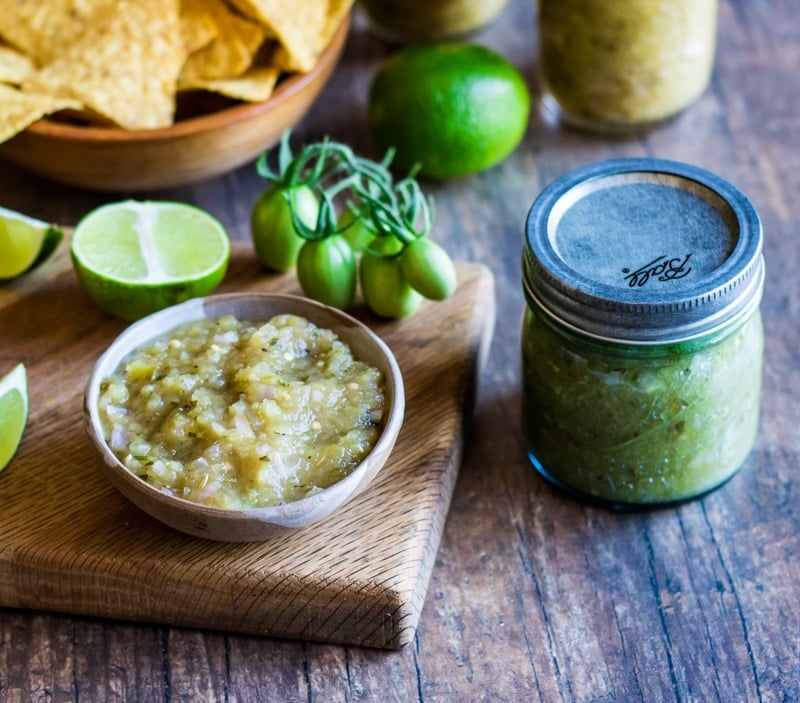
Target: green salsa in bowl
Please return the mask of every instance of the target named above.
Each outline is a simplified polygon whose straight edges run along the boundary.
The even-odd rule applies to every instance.
[[[149,315],[126,329],[96,362],[84,394],[84,423],[105,475],[125,496],[144,511],[175,529],[207,539],[235,542],[257,541],[323,520],[369,486],[390,455],[403,422],[405,402],[402,374],[390,349],[370,328],[344,312],[300,296],[243,292],[197,298]]]

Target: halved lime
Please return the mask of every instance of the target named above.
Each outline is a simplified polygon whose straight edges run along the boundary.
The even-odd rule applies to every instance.
[[[33,269],[45,260],[56,248],[63,238],[62,229],[48,223],[5,208],[0,207],[0,281],[15,278]]]
[[[20,363],[0,379],[0,472],[8,465],[19,447],[28,420],[28,399],[26,371],[24,365]]]
[[[225,276],[230,254],[230,239],[220,222],[207,212],[191,205],[174,202],[129,200],[106,205],[92,211],[78,223],[71,240],[71,257],[78,277],[90,296],[101,309],[127,320],[134,320],[168,306],[211,293]]]

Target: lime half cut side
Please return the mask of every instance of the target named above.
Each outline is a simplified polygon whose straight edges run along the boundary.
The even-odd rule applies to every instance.
[[[5,208],[0,207],[0,280],[11,280],[35,268],[49,257],[63,239],[63,230],[48,223]]]
[[[28,413],[28,399],[26,371],[24,365],[20,363],[0,379],[0,472],[8,465],[16,453],[27,425]]]
[[[106,205],[91,212],[78,223],[72,238],[70,251],[77,276],[94,302],[105,311],[127,320],[134,320],[168,306],[211,293],[224,278],[230,255],[230,239],[220,222],[207,212],[191,205],[175,202],[130,200]]]

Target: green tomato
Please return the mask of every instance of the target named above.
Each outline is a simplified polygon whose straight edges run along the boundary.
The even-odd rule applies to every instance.
[[[353,211],[348,208],[340,214],[337,222],[337,226],[344,238],[348,241],[354,252],[361,253],[367,245],[369,245],[377,235],[364,224],[363,220],[358,219]]]
[[[397,319],[405,317],[416,311],[424,299],[406,280],[403,274],[399,257],[387,258],[375,254],[368,249],[362,253],[360,265],[360,279],[363,297],[368,306],[373,312],[382,317]],[[402,244],[393,237],[382,237],[375,238],[369,248],[377,252],[389,254],[400,252]]]
[[[292,221],[291,210],[283,195],[287,190],[280,185],[272,184],[261,195],[254,206],[251,217],[251,233],[257,257],[265,267],[277,271],[288,271],[296,264],[298,253],[306,240],[297,233]],[[294,208],[302,222],[312,228],[315,226],[319,209],[319,204],[312,190],[308,186],[300,185],[289,190]]]
[[[410,244],[406,246],[400,258],[402,272],[411,286],[425,297],[434,300],[442,300],[452,295],[457,286],[457,275],[455,267],[447,252],[438,244],[424,237],[420,237]]]
[[[350,308],[355,296],[357,277],[357,268],[355,254],[346,240],[340,235],[333,235],[322,239],[306,241],[300,250],[297,261],[297,276],[304,294],[309,297],[328,305],[344,310]]]

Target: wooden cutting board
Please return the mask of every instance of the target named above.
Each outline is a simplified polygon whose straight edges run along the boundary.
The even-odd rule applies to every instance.
[[[264,543],[223,544],[190,537],[166,527],[129,503],[101,474],[82,424],[82,394],[93,362],[126,324],[95,309],[71,270],[66,243],[53,258],[27,276],[0,287],[0,374],[22,360],[29,371],[30,419],[18,454],[0,475],[0,606],[386,648],[399,648],[411,640],[417,626],[459,466],[475,382],[490,342],[495,313],[494,280],[485,266],[459,263],[459,288],[449,300],[425,304],[417,314],[398,322],[379,321],[362,308],[353,313],[376,330],[395,353],[404,376],[407,398],[405,421],[390,461],[366,491],[323,522]],[[294,274],[272,275],[262,272],[247,244],[236,245],[221,292],[253,290],[298,292]]]

